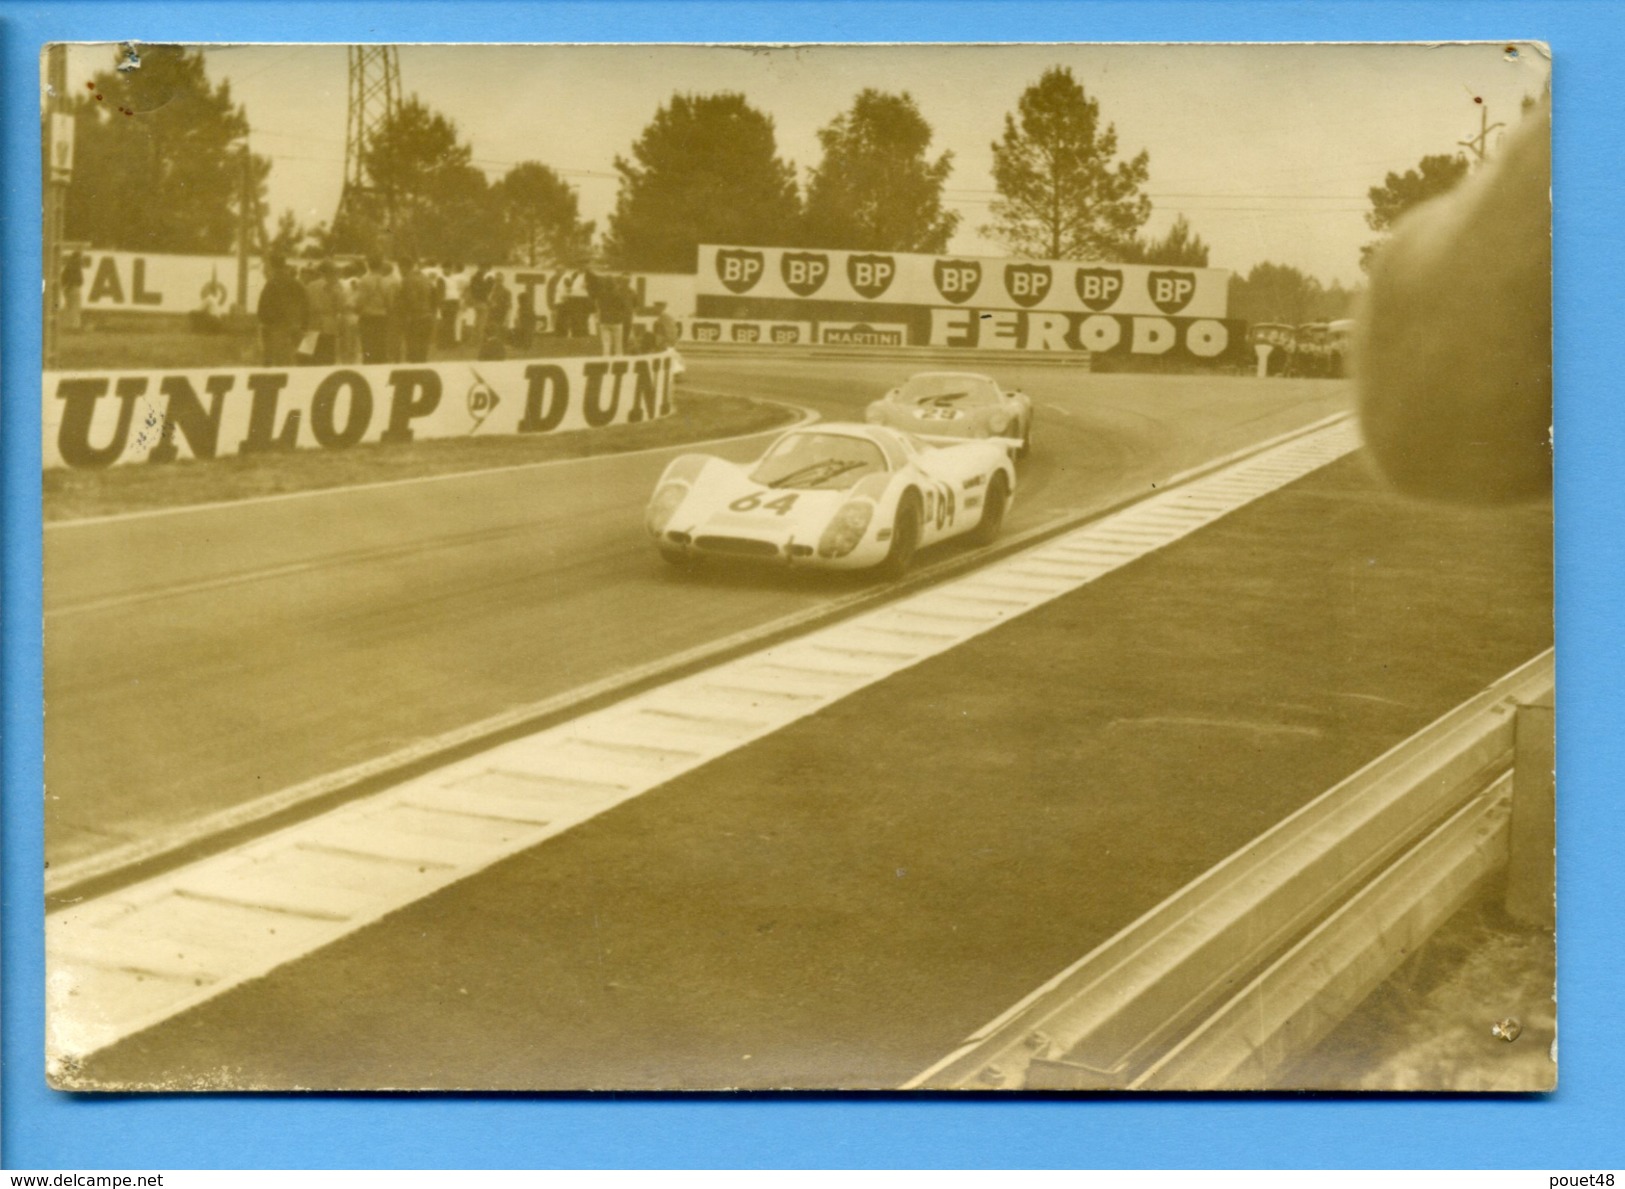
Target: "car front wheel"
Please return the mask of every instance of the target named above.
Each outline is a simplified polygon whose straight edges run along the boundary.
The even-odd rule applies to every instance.
[[[894,522],[890,549],[880,568],[882,575],[892,578],[898,577],[907,571],[918,548],[922,529],[922,514],[920,500],[915,492],[909,491],[904,496],[899,506]]]
[[[975,544],[984,545],[995,540],[1002,526],[1010,496],[1009,486],[1003,471],[996,471],[989,482],[984,498],[982,516],[971,536]]]

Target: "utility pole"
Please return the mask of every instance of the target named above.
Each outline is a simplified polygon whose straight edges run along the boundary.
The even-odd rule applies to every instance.
[[[251,226],[251,215],[254,201],[252,171],[252,159],[246,139],[240,146],[240,180],[236,301],[235,312],[241,315],[248,313],[248,281]]]
[[[66,44],[56,43],[47,48],[47,91],[42,139],[42,169],[45,186],[42,264],[44,273],[42,357],[46,370],[54,369],[57,364],[58,328],[66,195],[72,160],[72,116],[67,97]],[[64,135],[66,139],[66,162],[62,159]]]
[[[349,46],[348,57],[348,103],[344,181],[335,226],[347,212],[360,213],[371,210],[381,217],[386,230],[394,230],[395,216],[393,190],[387,186],[380,189],[368,166],[368,156],[375,137],[395,119],[403,99],[397,48],[392,45]]]
[[[1504,123],[1498,122],[1492,125],[1488,123],[1488,108],[1480,96],[1475,96],[1474,101],[1480,106],[1481,116],[1481,131],[1476,137],[1458,141],[1458,145],[1473,150],[1479,164],[1483,163],[1486,157],[1487,138],[1490,132],[1506,127]]]

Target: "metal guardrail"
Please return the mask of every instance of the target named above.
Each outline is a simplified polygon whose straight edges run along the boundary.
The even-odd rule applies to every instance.
[[[1504,678],[1307,805],[1178,892],[973,1035],[960,1048],[908,1083],[910,1089],[1239,1089],[1271,1084],[1273,1070],[1320,1038],[1467,899],[1481,878],[1505,862],[1518,705],[1550,698],[1555,680],[1550,650]]]

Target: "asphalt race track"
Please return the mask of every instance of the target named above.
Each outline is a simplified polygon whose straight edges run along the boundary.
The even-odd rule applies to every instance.
[[[47,859],[64,864],[172,832],[200,818],[818,605],[855,589],[853,583],[803,575],[713,572],[698,579],[667,572],[643,537],[640,511],[671,450],[107,521],[48,525],[45,535]],[[1094,376],[1048,366],[998,368],[996,377],[1033,395],[1037,408],[1035,442],[1007,528],[1010,532],[1137,495],[1173,474],[1335,412],[1347,401],[1341,384],[1190,377]],[[863,405],[908,372],[906,365],[840,362],[692,361],[686,383],[698,389],[778,399],[814,409],[827,419],[860,418]],[[760,437],[714,449],[740,459],[761,450]]]
[[[1171,893],[1348,774],[1551,644],[1550,507],[1462,511],[1408,503],[1383,490],[1357,453],[1300,478],[1177,541],[667,782],[262,976],[92,1054],[70,1072],[79,1088],[422,1088],[553,1089],[896,1088],[937,1061],[966,1036]]]

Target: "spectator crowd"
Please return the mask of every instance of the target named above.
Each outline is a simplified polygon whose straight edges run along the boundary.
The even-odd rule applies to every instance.
[[[501,272],[485,266],[425,266],[409,256],[390,261],[375,257],[342,265],[332,259],[295,265],[281,258],[269,258],[257,309],[265,366],[418,363],[434,358],[500,359],[558,352],[544,349],[543,339],[596,339],[603,354],[658,351],[677,344],[678,326],[659,302],[646,326],[635,322],[638,300],[627,276],[571,267],[554,275],[547,286],[513,293]],[[546,307],[537,309],[538,293]]]

